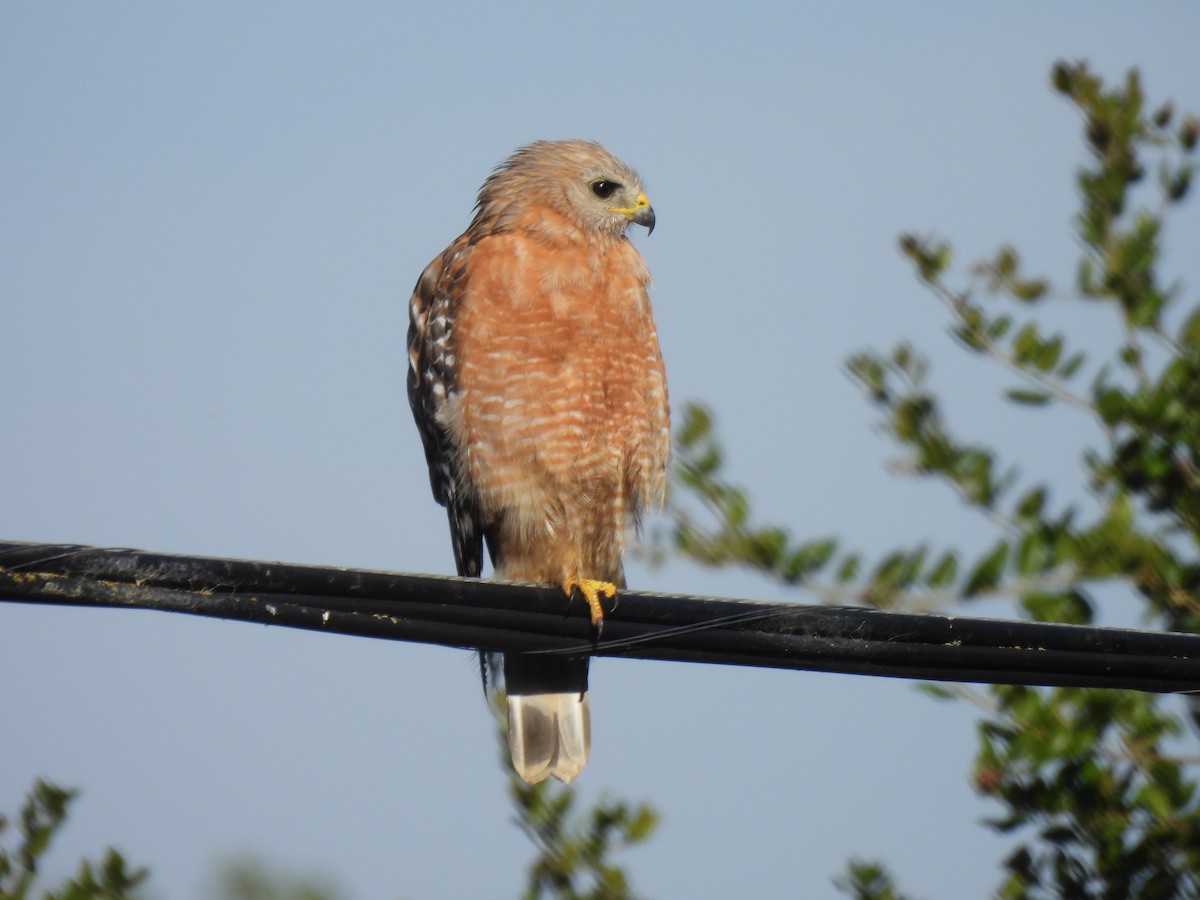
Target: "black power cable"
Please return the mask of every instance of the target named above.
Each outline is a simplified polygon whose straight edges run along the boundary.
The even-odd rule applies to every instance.
[[[0,600],[68,605],[154,609],[386,639],[414,641],[490,651],[582,654],[796,669],[960,682],[1123,688],[1157,692],[1200,692],[1200,635],[890,612],[869,609],[758,602],[622,591],[595,644],[585,606],[578,598],[570,603],[557,588],[457,578],[174,555],[72,545],[0,542]]]

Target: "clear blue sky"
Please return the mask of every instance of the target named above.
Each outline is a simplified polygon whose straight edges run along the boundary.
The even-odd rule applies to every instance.
[[[1012,238],[1033,267],[1071,278],[1071,174],[1081,155],[1076,117],[1047,85],[1053,59],[1086,57],[1111,78],[1139,64],[1152,96],[1200,112],[1200,7],[1193,3],[825,4],[440,4],[75,4],[8,3],[0,7],[0,456],[0,537],[447,574],[453,567],[443,514],[433,503],[404,393],[405,300],[422,266],[466,226],[479,182],[515,147],[535,138],[594,137],[641,171],[659,218],[653,237],[634,236],[647,259],[674,404],[702,398],[716,407],[733,470],[767,517],[875,550],[924,538],[984,543],[991,533],[941,489],[888,475],[889,448],[841,366],[849,352],[907,337],[931,350],[961,431],[1000,442],[1031,474],[1069,475],[1073,450],[1055,459],[1041,423],[986,404],[1007,382],[953,350],[938,303],[918,287],[894,245],[905,228],[951,236],[968,262]],[[110,841],[151,869],[158,897],[197,897],[216,860],[248,851],[284,868],[331,876],[356,898],[514,896],[531,849],[510,822],[498,756],[470,653],[148,613],[0,606],[0,809],[11,812],[37,774],[84,790],[48,869],[61,873]],[[909,891],[935,899],[985,895],[1004,850],[976,821],[993,810],[969,791],[972,711],[927,700],[902,681],[602,660],[593,667],[594,758],[579,782],[582,794],[651,799],[665,815],[658,837],[627,857],[638,890],[656,898],[831,896],[830,880],[851,854],[887,859]],[[782,592],[746,575],[633,565],[629,581],[638,588],[774,598]],[[1169,264],[1197,290],[1195,214],[1174,235]],[[1091,434],[1068,415],[1056,440],[1073,449]]]

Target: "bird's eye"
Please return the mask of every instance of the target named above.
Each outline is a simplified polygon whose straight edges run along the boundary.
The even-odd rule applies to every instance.
[[[604,180],[599,180],[591,184],[591,191],[598,197],[602,199],[607,199],[613,195],[621,185],[615,182]]]

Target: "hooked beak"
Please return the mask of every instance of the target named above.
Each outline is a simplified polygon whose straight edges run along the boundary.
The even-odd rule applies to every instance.
[[[631,222],[647,227],[648,234],[653,232],[656,220],[655,214],[645,194],[639,193],[632,208],[610,208],[612,212],[619,212],[628,217]]]
[[[645,206],[639,206],[634,213],[632,220],[635,223],[647,227],[649,235],[653,232],[655,225],[656,219],[654,211],[647,201]],[[639,201],[645,199],[643,195],[639,195]]]

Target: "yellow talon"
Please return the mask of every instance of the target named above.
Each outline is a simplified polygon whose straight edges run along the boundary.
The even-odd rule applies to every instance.
[[[599,629],[602,625],[604,614],[599,598],[600,593],[610,599],[616,595],[616,587],[613,583],[576,577],[569,577],[563,584],[563,589],[568,597],[572,596],[574,589],[578,588],[587,601],[591,616],[592,627]]]

